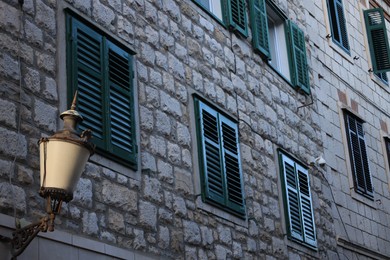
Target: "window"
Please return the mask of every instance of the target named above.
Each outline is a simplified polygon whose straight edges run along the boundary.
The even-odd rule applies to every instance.
[[[201,178],[202,198],[204,201],[220,207],[237,215],[241,216],[245,215],[245,209],[243,195],[242,178],[237,124],[224,115],[195,97],[194,101],[195,105],[200,166]]]
[[[383,11],[383,9],[379,8],[365,10],[364,13],[367,35],[370,52],[372,66],[372,70],[376,73],[381,73],[385,72],[390,71],[390,53],[387,34],[386,26]]]
[[[346,112],[345,117],[346,133],[348,141],[348,145],[354,182],[355,191],[368,197],[373,197],[373,190],[366,149],[363,126],[363,122],[358,118],[350,113]]]
[[[269,64],[285,78],[291,82],[293,86],[301,89],[308,94],[310,93],[310,88],[304,33],[278,9],[276,5],[272,1],[258,0],[251,0],[250,3],[253,46],[255,50],[259,52],[263,57],[267,59]]]
[[[246,7],[245,0],[193,0],[197,3],[203,8],[209,12],[215,17],[219,20],[223,22],[231,28],[231,29],[236,30],[245,36],[248,34],[247,26]]]
[[[344,13],[343,5],[342,0],[327,0],[327,4],[329,16],[329,21],[331,29],[331,36],[334,42],[342,48],[347,52],[349,53],[350,46],[349,48],[349,46],[347,30],[346,25],[346,21]]]
[[[316,235],[312,203],[308,170],[279,150],[279,158],[281,170],[281,175],[284,201],[285,209],[288,235],[290,239],[301,242],[311,247],[317,247]]]
[[[112,159],[135,168],[136,164],[136,145],[134,119],[132,55],[128,51],[122,48],[111,39],[99,31],[89,26],[83,22],[68,14],[67,19],[67,62],[69,99],[77,89],[78,93],[77,108],[85,120],[79,125],[80,130],[91,129],[93,133],[93,141],[97,147],[97,151]]]

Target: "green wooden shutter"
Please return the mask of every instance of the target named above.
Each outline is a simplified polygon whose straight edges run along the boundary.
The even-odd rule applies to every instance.
[[[246,8],[245,0],[227,0],[227,21],[230,27],[241,32],[244,36],[248,36]]]
[[[281,154],[281,158],[283,170],[283,175],[285,191],[286,202],[287,210],[286,210],[288,217],[288,232],[290,236],[299,240],[303,241],[303,225],[301,217],[300,206],[301,201],[300,200],[298,188],[298,181],[296,173],[295,165],[294,161],[289,158],[283,154]]]
[[[310,92],[310,87],[308,70],[306,54],[306,50],[304,34],[302,30],[295,24],[289,20],[288,25],[289,30],[288,34],[290,50],[291,62],[290,60],[291,68],[291,78],[293,85],[300,88],[304,91],[309,94]]]
[[[369,168],[364,136],[363,128],[362,123],[356,120],[356,118],[346,113],[346,120],[347,134],[348,136],[351,160],[351,164],[354,177],[355,189],[360,192],[368,195],[372,196],[373,191],[370,173]]]
[[[310,188],[309,180],[308,171],[297,164],[296,163],[297,176],[298,174],[299,188],[300,200],[302,220],[303,224],[303,231],[304,241],[309,244],[315,247],[317,246],[316,237],[314,218]]]
[[[204,197],[220,204],[224,204],[224,200],[226,191],[225,186],[225,182],[222,165],[222,153],[220,145],[220,138],[218,119],[218,113],[206,105],[197,100],[199,112],[200,120],[199,124],[201,133],[200,135],[202,150],[201,156],[203,167],[203,185]]]
[[[103,49],[103,37],[75,19],[70,17],[72,32],[71,46],[68,58],[69,58],[72,72],[71,81],[71,92],[69,96],[72,97],[75,91],[78,90],[77,108],[84,119],[79,126],[80,130],[91,129],[93,136],[93,141],[99,148],[104,148],[105,128],[102,112],[104,110],[103,93],[104,80],[103,71],[104,66],[102,57]]]
[[[136,145],[135,144],[134,109],[132,93],[133,93],[132,84],[132,64],[131,56],[126,52],[118,47],[114,44],[108,41],[108,76],[109,96],[108,100],[109,114],[109,133],[112,152],[116,155],[125,159],[135,162]]]
[[[238,142],[238,131],[237,124],[234,123],[221,115],[220,116],[220,125],[222,132],[223,164],[224,168],[227,187],[227,205],[236,211],[244,213],[244,207],[242,181],[240,162],[240,158]]]
[[[252,43],[255,50],[259,51],[265,55],[269,59],[271,59],[269,44],[268,25],[268,21],[267,17],[265,0],[250,0],[250,12],[252,32]]]
[[[390,54],[386,26],[383,11],[380,7],[375,9],[365,10],[364,14],[367,34],[368,40],[373,69],[374,72],[377,73],[390,71]]]
[[[238,129],[236,124],[196,98],[195,102],[198,121],[198,136],[199,144],[201,148],[199,154],[202,172],[202,195],[205,200],[225,207],[241,215],[245,213],[243,194],[241,169],[238,139]]]

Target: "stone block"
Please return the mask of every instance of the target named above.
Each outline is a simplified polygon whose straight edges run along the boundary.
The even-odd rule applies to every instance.
[[[25,158],[27,155],[27,141],[25,136],[9,130],[4,128],[0,128],[0,150],[1,154],[6,155],[15,156],[19,158]]]
[[[0,206],[4,211],[4,209],[11,210],[15,209],[18,213],[22,213],[22,214],[26,213],[26,194],[23,188],[13,185],[8,182],[3,182],[1,183],[0,184]]]
[[[17,116],[16,111],[16,105],[12,102],[10,102],[6,100],[0,99],[0,122],[4,123],[6,125],[16,128],[17,123],[16,120]]]
[[[83,228],[83,232],[88,235],[97,235],[99,231],[98,223],[98,219],[97,216],[95,212],[90,213],[86,211],[83,214],[83,220],[82,218]]]
[[[92,7],[92,14],[93,16],[99,23],[108,28],[111,28],[113,25],[115,17],[115,15],[114,11],[110,8],[102,4],[101,4],[99,0],[93,0]]]
[[[184,239],[184,241],[190,244],[199,245],[201,244],[201,237],[200,230],[198,224],[192,221],[189,221],[183,220]]]
[[[105,180],[102,184],[102,190],[101,194],[102,198],[102,202],[122,210],[133,213],[137,211],[137,192],[131,190],[124,186],[115,184]]]
[[[80,178],[79,182],[78,183],[74,192],[74,200],[73,200],[75,203],[88,208],[92,208],[93,199],[92,184],[91,180],[83,178]]]
[[[158,203],[162,202],[162,198],[163,198],[161,190],[161,185],[159,181],[157,179],[149,177],[150,176],[144,176],[144,178],[143,183],[144,181],[143,190],[144,196],[145,198]]]
[[[108,224],[108,228],[120,233],[124,233],[125,229],[124,216],[120,213],[113,210],[109,209],[108,214],[108,220],[107,218]]]
[[[156,230],[157,226],[156,227],[157,221],[157,210],[156,206],[148,202],[143,201],[139,201],[139,221],[140,225],[141,225],[147,229],[154,230]]]

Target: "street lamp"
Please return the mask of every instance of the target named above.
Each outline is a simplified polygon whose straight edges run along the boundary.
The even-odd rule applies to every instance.
[[[86,129],[80,136],[76,131],[77,124],[83,120],[82,116],[75,110],[76,104],[77,93],[76,93],[70,110],[64,112],[59,116],[64,122],[64,128],[56,132],[53,136],[42,138],[38,142],[40,149],[40,186],[39,195],[46,199],[46,211],[48,215],[44,217],[40,221],[31,224],[22,228],[17,228],[12,234],[13,237],[8,239],[11,243],[13,259],[21,254],[35,237],[40,232],[54,231],[54,220],[56,215],[60,213],[62,202],[70,202],[73,198],[73,193],[88,160],[94,151],[94,145],[89,142],[92,132]]]

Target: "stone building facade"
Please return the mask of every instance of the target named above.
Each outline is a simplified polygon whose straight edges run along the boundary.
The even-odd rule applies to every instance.
[[[377,70],[364,11],[382,6],[384,20],[389,29],[390,3],[386,0],[293,0],[258,1],[126,0],[27,0],[23,1],[1,0],[0,8],[0,235],[10,235],[16,218],[31,222],[44,215],[44,201],[39,196],[39,152],[37,142],[42,136],[49,136],[62,127],[59,114],[68,108],[73,90],[81,88],[79,108],[89,124],[104,133],[93,140],[102,140],[98,151],[89,161],[70,203],[64,204],[53,233],[40,234],[19,259],[90,259],[94,257],[128,259],[383,259],[390,258],[390,176],[388,146],[390,117],[389,90],[385,72],[376,75]],[[118,129],[110,123],[115,121],[114,104],[119,104],[122,96],[131,102],[118,110],[122,116],[130,111]],[[93,89],[96,77],[107,89],[122,89],[108,94]],[[87,101],[97,93],[108,99],[96,108]],[[8,243],[0,243],[0,259],[10,259]],[[110,70],[126,71],[127,76],[120,77]],[[102,126],[91,119],[102,115]],[[123,131],[127,137],[112,142]],[[217,136],[217,141],[207,134],[207,129]],[[98,60],[99,72],[94,71],[94,61]],[[120,152],[114,149],[124,144]]]

